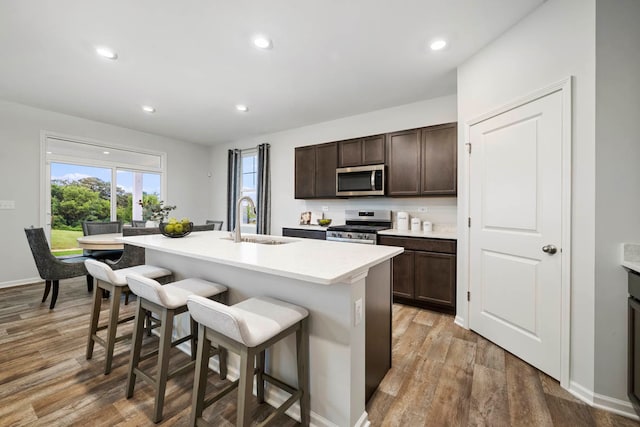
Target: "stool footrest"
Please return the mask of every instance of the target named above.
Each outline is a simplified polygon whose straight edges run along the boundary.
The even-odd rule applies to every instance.
[[[264,427],[270,425],[275,418],[285,413],[286,410],[302,396],[302,391],[297,391],[291,395],[292,396],[280,406],[261,423],[256,426],[260,427]]]
[[[239,379],[228,385],[222,390],[213,396],[209,398],[204,400],[203,405],[203,409],[208,407],[225,396],[238,387],[239,383]]]
[[[195,361],[189,361],[184,365],[175,369],[167,374],[167,379],[170,379],[187,371],[195,366]]]
[[[142,361],[154,356],[158,356],[159,350],[157,349],[143,355],[141,355],[139,360]],[[187,341],[191,339],[192,337],[193,336],[189,335],[175,341],[170,344],[172,348]],[[214,353],[214,355],[216,354],[218,353]]]
[[[267,381],[292,394],[298,391],[297,389],[275,378],[270,375],[263,372],[262,375],[263,375],[263,379]]]

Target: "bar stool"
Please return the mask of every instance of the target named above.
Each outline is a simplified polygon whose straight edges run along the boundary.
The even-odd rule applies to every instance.
[[[133,273],[156,279],[168,279],[172,274],[171,270],[151,265],[142,265],[115,270],[111,269],[107,264],[94,260],[86,260],[85,265],[88,271],[96,280],[94,291],[89,333],[85,359],[91,360],[95,343],[102,345],[106,352],[104,375],[110,374],[115,343],[130,338],[131,333],[116,337],[117,325],[132,320],[135,316],[129,316],[119,320],[120,301],[122,292],[130,290],[127,285],[126,276]],[[98,327],[103,291],[107,291],[111,294],[109,319],[106,325]],[[98,336],[96,333],[105,329],[107,330],[106,340]]]
[[[133,395],[137,376],[151,384],[155,389],[155,400],[153,421],[157,423],[161,421],[167,380],[186,371],[194,366],[195,360],[197,323],[190,318],[191,334],[172,342],[174,316],[187,311],[187,296],[194,295],[210,298],[228,291],[225,286],[196,278],[190,278],[167,284],[163,286],[156,281],[136,274],[131,274],[126,277],[129,287],[138,297],[138,305],[134,327],[131,353],[126,392],[126,397],[130,399]],[[149,311],[155,313],[160,319],[160,338],[158,350],[141,356],[142,339],[144,334],[145,313]],[[168,369],[171,348],[188,340],[191,340],[191,361],[169,373]],[[139,368],[139,363],[158,354],[156,373],[155,377]],[[226,376],[226,363],[224,351],[219,351],[220,365],[220,375],[223,380]]]
[[[190,426],[203,422],[202,415],[204,409],[238,387],[237,426],[247,426],[251,423],[247,400],[252,396],[254,374],[257,374],[257,398],[259,403],[264,403],[264,380],[291,393],[291,397],[259,425],[267,425],[299,399],[302,426],[308,426],[310,413],[308,358],[308,310],[270,297],[256,297],[248,299],[232,306],[228,306],[196,296],[188,296],[187,303],[190,314],[199,323],[198,340],[199,344],[197,353]],[[226,349],[232,350],[241,356],[240,377],[214,396],[205,401],[209,347],[211,342]],[[265,350],[277,342],[295,332],[296,333],[297,367],[298,385],[297,389],[265,373]],[[257,366],[254,370],[254,361],[257,356]]]

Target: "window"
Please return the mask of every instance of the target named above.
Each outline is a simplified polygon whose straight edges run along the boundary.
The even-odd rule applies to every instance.
[[[132,220],[142,220],[142,209],[137,200],[160,199],[164,193],[164,176],[165,154],[141,151],[51,135],[44,135],[42,143],[44,178],[42,220],[46,231],[50,233],[52,249],[56,255],[65,254],[73,254],[81,252],[77,247],[77,237],[82,235],[81,225],[83,221],[106,221],[119,220],[126,224],[130,224]]]
[[[256,206],[257,204],[256,196],[257,197],[257,150],[242,150],[241,169],[240,197],[249,196],[253,201]],[[256,214],[250,209],[248,205],[244,205],[244,209],[242,215],[241,222],[248,224],[256,224]]]

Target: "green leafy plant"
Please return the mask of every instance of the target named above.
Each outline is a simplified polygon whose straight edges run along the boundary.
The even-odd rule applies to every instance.
[[[171,205],[164,206],[164,201],[145,200],[145,201],[139,199],[138,203],[143,209],[143,220],[164,221],[168,218],[170,211],[176,209],[176,206],[169,206]]]

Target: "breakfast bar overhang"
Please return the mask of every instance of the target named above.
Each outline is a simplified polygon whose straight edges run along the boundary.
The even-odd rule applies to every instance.
[[[158,234],[123,238],[125,243],[146,248],[146,263],[170,268],[178,279],[197,277],[223,284],[229,288],[228,304],[234,304],[252,296],[270,296],[308,308],[309,314],[311,426],[364,426],[369,424],[365,406],[366,397],[378,384],[391,365],[391,287],[390,260],[404,250],[396,247],[253,235],[246,241],[234,244],[226,231],[195,232],[183,238],[173,239]],[[267,369],[291,384],[296,384],[294,337],[289,337],[267,354]],[[283,392],[267,388],[266,400],[277,406],[289,397]],[[186,313],[177,322],[176,334],[185,335],[188,329]],[[230,356],[228,377],[237,378],[237,360]],[[287,413],[298,420],[299,408],[296,403]],[[217,358],[211,365],[217,367]]]

